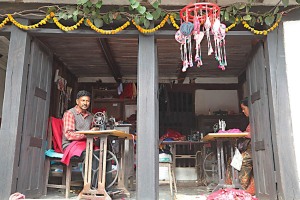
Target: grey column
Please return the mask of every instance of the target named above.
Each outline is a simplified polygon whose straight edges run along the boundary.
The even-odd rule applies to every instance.
[[[157,53],[154,35],[146,35],[139,34],[138,66],[137,83],[138,88],[137,111],[137,184],[137,200],[154,200],[158,199],[158,132],[159,118],[158,111],[158,80],[157,57]]]
[[[25,106],[25,102],[29,56],[30,48],[30,38],[26,32],[21,30],[14,26],[12,26],[11,31],[6,77],[4,99],[3,103],[2,126],[0,132],[0,148],[2,149],[2,153],[0,157],[0,195],[1,199],[8,199],[11,193],[16,191],[19,156],[23,122],[23,118]],[[28,20],[24,20],[18,19],[19,22],[23,24],[28,24]]]

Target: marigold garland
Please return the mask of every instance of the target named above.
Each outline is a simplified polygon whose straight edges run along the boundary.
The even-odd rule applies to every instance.
[[[128,21],[126,22],[121,26],[113,30],[106,30],[97,28],[88,18],[86,21],[87,23],[91,28],[92,29],[97,32],[103,34],[115,34],[121,31],[122,31],[130,25],[130,22]]]
[[[270,32],[277,28],[281,20],[281,16],[273,25],[273,26],[266,30],[257,30],[250,26],[246,21],[242,20],[242,22],[243,26],[255,34],[266,35]]]
[[[4,27],[6,24],[7,23],[9,22],[9,18],[7,16],[0,24],[0,28]]]
[[[160,24],[153,28],[149,29],[145,29],[138,25],[136,23],[133,19],[132,22],[141,33],[145,34],[152,33],[163,27],[164,27],[164,26],[167,21],[169,17],[169,14],[167,14],[164,18],[160,23]]]
[[[235,22],[229,26],[225,29],[226,31],[227,32],[236,26],[238,21],[239,21],[239,18],[235,18]]]
[[[72,31],[77,29],[84,21],[84,18],[81,18],[75,25],[69,26],[65,26],[59,22],[60,21],[56,18],[54,13],[52,11],[50,14],[53,19],[54,22],[57,26],[58,27],[62,30],[66,32],[68,31]]]
[[[51,17],[52,16],[48,15],[43,19],[37,23],[32,25],[23,25],[16,21],[11,14],[8,14],[8,16],[5,20],[8,18],[9,20],[10,21],[16,26],[21,29],[26,30],[38,28],[41,25],[43,25],[47,23],[47,22]],[[1,25],[0,27],[1,29]]]
[[[266,35],[270,32],[277,28],[281,20],[281,16],[273,25],[273,26],[266,30],[257,30],[250,26],[247,22],[242,19],[236,18],[235,22],[226,28],[226,32],[227,32],[236,26],[238,21],[241,21],[244,27],[245,28],[249,30],[255,34],[262,35]]]
[[[170,15],[170,20],[173,26],[174,27],[178,30],[180,28],[178,24],[176,22],[173,15]]]
[[[26,30],[38,28],[38,27],[47,23],[49,19],[53,18],[53,20],[57,27],[64,31],[72,31],[76,29],[84,22],[84,18],[81,18],[75,25],[71,26],[66,26],[62,25],[56,17],[54,12],[49,13],[51,14],[46,15],[46,17],[37,23],[32,25],[23,25],[15,20],[11,14],[8,14],[6,18],[0,23],[0,28],[3,28],[9,21],[11,22],[16,26],[21,29]],[[241,21],[244,27],[249,30],[255,34],[266,35],[270,32],[277,28],[281,20],[281,16],[271,27],[265,30],[257,30],[249,25],[247,22],[242,19],[238,18],[234,19],[236,21],[226,28],[226,32],[227,32],[236,26],[239,21]],[[178,29],[180,28],[178,24],[177,24],[173,14],[167,14],[161,22],[156,27],[149,29],[145,29],[140,26],[133,20],[132,21],[132,22],[141,33],[145,34],[152,33],[158,30],[164,26],[168,19],[169,18],[174,28]],[[97,28],[89,19],[86,20],[87,24],[91,27],[91,29],[99,33],[104,34],[115,34],[125,29],[130,25],[130,21],[125,22],[123,25],[113,30],[106,30]]]

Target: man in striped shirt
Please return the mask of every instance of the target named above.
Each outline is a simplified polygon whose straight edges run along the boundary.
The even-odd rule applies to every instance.
[[[68,110],[64,113],[63,120],[64,127],[63,128],[63,138],[62,145],[64,150],[72,141],[78,141],[85,140],[86,136],[83,134],[76,133],[76,131],[89,130],[92,128],[93,115],[88,111],[86,110],[89,108],[90,104],[91,95],[88,91],[82,90],[77,93],[76,102],[76,106]]]

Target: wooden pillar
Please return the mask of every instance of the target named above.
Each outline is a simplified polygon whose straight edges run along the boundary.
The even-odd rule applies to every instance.
[[[158,134],[158,127],[159,123],[158,114],[158,81],[157,52],[154,35],[147,36],[140,34],[139,37],[138,64],[137,84],[138,88],[137,111],[137,137],[138,135],[137,144],[137,200],[151,200],[158,199]]]
[[[268,94],[270,105],[270,117],[273,123],[271,124],[272,140],[273,145],[276,174],[278,199],[300,199],[300,194],[299,178],[300,176],[300,149],[298,143],[300,138],[298,125],[300,117],[299,116],[299,76],[298,57],[299,57],[295,48],[299,46],[300,40],[296,34],[300,24],[300,11],[298,10],[284,17],[278,28],[268,34],[265,46],[267,58],[267,63],[266,67],[268,82]]]
[[[9,47],[7,67],[4,98],[3,105],[3,113],[2,126],[0,132],[0,146],[2,150],[2,153],[0,157],[0,195],[1,199],[8,199],[11,193],[16,192],[17,179],[18,175],[18,166],[20,150],[20,145],[22,132],[24,109],[25,111],[25,102],[29,56],[30,48],[30,38],[27,32],[21,30],[12,25],[11,30],[10,43]],[[22,24],[28,24],[28,20],[17,19]]]

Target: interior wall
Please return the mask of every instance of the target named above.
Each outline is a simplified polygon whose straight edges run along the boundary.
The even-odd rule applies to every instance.
[[[77,78],[66,68],[62,62],[61,62],[56,58],[54,58],[54,60],[52,70],[52,80],[51,95],[50,108],[49,115],[54,117],[61,118],[62,118],[63,112],[68,109],[74,106],[75,104],[75,97],[77,93],[78,89]],[[71,96],[70,96],[69,100],[65,101],[61,99],[61,97],[66,98],[58,88],[58,83],[59,82],[55,81],[55,76],[57,76],[57,78],[62,78],[66,80],[66,87],[72,88]],[[62,104],[63,104],[63,110],[59,109]]]
[[[242,86],[243,90],[242,88],[243,92],[243,99],[247,97],[249,97],[250,94],[248,86],[248,82],[246,81],[245,81]]]
[[[219,110],[231,112],[235,113],[239,113],[238,95],[238,91],[236,90],[196,90],[195,93],[195,114],[198,115],[208,115],[210,109],[210,114],[213,114],[214,111],[219,111]]]

